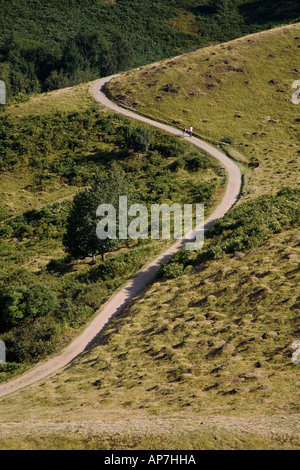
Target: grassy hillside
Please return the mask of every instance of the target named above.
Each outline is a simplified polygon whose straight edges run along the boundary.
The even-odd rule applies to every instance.
[[[116,449],[144,448],[165,449],[188,449],[299,448],[299,396],[297,368],[291,361],[292,344],[299,336],[299,265],[299,229],[291,229],[276,235],[261,246],[244,253],[239,253],[190,269],[177,279],[156,282],[116,319],[111,323],[97,345],[56,376],[6,399],[1,404],[2,430],[0,434],[0,446],[4,448],[16,446],[28,448],[62,447],[81,448]],[[22,431],[17,424],[6,424],[22,420]]]
[[[37,419],[46,411],[54,417],[58,410],[57,406],[71,417],[83,402],[82,414],[108,412],[133,413],[136,417],[140,413],[168,416],[178,413],[207,415],[226,414],[245,417],[257,414],[295,413],[299,411],[297,366],[292,363],[292,343],[299,337],[299,228],[295,227],[274,235],[260,246],[187,268],[183,275],[171,280],[158,279],[110,324],[93,349],[84,354],[57,376],[47,381],[46,389],[37,385],[8,401],[12,403],[24,402],[23,414],[33,406]],[[72,410],[68,409],[72,395]]]
[[[61,0],[50,0],[46,2],[31,0],[26,0],[21,3],[17,0],[2,0],[1,5],[0,32],[0,79],[5,80],[8,87],[9,95],[14,95],[17,100],[23,100],[28,93],[51,90],[72,85],[132,67],[145,64],[199,47],[232,39],[246,34],[297,20],[300,16],[300,9],[297,0],[286,2],[279,0],[174,0],[167,2],[160,0]]]
[[[243,194],[237,206],[207,234],[204,250],[196,255],[177,254],[161,271],[162,278],[140,297],[124,317],[109,330],[96,355],[92,350],[90,358],[101,362],[99,393],[104,407],[109,409],[117,396],[122,408],[145,409],[151,413],[170,412],[237,416],[282,414],[287,419],[298,412],[299,386],[296,376],[298,366],[291,363],[292,343],[299,338],[299,238],[295,227],[299,226],[299,150],[299,110],[291,101],[292,83],[299,78],[298,58],[300,25],[296,24],[204,49],[123,74],[108,85],[109,93],[119,103],[160,120],[194,127],[195,133],[216,143],[242,166],[244,174]],[[288,211],[296,224],[290,227],[286,218]],[[299,421],[294,427],[294,436],[300,438]],[[294,194],[292,205],[287,201],[288,195]],[[131,325],[124,324],[127,317],[132,317]],[[132,349],[126,341],[127,331],[131,341]],[[283,189],[279,195],[278,190],[284,186],[296,189]],[[136,365],[130,372],[127,363]],[[114,339],[115,333],[119,339],[117,344]]]
[[[127,183],[126,194],[135,201],[146,204],[167,202],[190,203],[197,201],[201,187],[207,212],[211,211],[223,194],[226,177],[224,170],[204,153],[194,149],[189,143],[133,123],[100,108],[89,96],[86,85],[37,96],[23,104],[14,105],[0,116],[0,208],[1,214],[0,237],[0,336],[6,342],[8,364],[0,368],[0,381],[65,345],[94,314],[113,292],[157,254],[171,241],[129,240],[110,248],[105,259],[91,264],[90,252],[72,252],[65,240],[65,234],[71,234],[78,229],[71,217],[76,193],[85,188],[85,192],[98,181],[102,192],[94,197],[92,210],[94,221],[91,231],[95,233],[97,222],[95,215],[97,206],[104,201],[105,177],[115,180],[124,178]],[[138,139],[141,135],[147,140],[141,148]]]
[[[42,207],[49,203],[62,200],[75,194],[80,187],[84,186],[78,180],[79,184],[63,181],[59,178],[55,178],[53,173],[48,182],[45,172],[45,168],[39,168],[28,160],[33,157],[33,148],[28,148],[28,133],[32,132],[31,139],[31,146],[39,133],[39,146],[47,149],[47,157],[44,156],[44,166],[60,153],[62,149],[50,149],[51,144],[43,145],[44,136],[36,130],[44,124],[47,119],[51,120],[56,113],[67,116],[79,112],[83,113],[89,109],[95,108],[94,101],[89,92],[89,84],[76,87],[72,87],[38,95],[24,103],[12,105],[6,110],[6,114],[1,116],[2,130],[1,150],[0,157],[2,164],[0,175],[0,210],[3,217],[14,216],[32,208]],[[99,143],[98,150],[110,151],[112,147],[108,144]],[[35,149],[35,157],[41,157],[41,149]],[[27,136],[22,140],[22,132],[27,132]],[[39,175],[44,176],[43,181],[38,182]],[[42,118],[39,124],[35,121],[38,117]],[[44,127],[50,129],[50,122]],[[6,170],[2,167],[5,161]],[[12,153],[12,145],[16,147]],[[10,142],[4,140],[6,136]],[[32,131],[27,131],[29,126]],[[11,122],[11,126],[9,130],[9,122]],[[19,153],[23,154],[21,159]],[[24,148],[20,151],[23,144]],[[16,142],[12,143],[15,138]]]
[[[59,373],[1,401],[0,448],[181,449],[300,449],[298,365],[292,363],[293,343],[299,338],[299,223],[298,108],[291,103],[291,83],[298,78],[297,58],[300,30],[298,24],[201,50],[170,60],[128,72],[112,82],[108,90],[117,101],[138,111],[179,126],[192,124],[197,133],[218,144],[238,161],[243,170],[245,183],[240,201],[207,235],[202,252],[180,252],[162,268],[154,283],[146,289],[113,321],[93,346]],[[8,156],[13,163],[9,171],[16,178],[18,168],[37,171],[29,159],[33,144],[39,149],[38,157],[43,173],[50,176],[48,189],[58,178],[90,184],[87,168],[122,169],[133,176],[138,194],[175,202],[194,197],[208,179],[214,189],[208,204],[215,204],[223,191],[224,175],[217,165],[190,172],[188,162],[206,159],[205,155],[194,155],[189,146],[159,133],[155,134],[148,153],[127,152],[119,138],[128,125],[123,119],[96,109],[90,110],[85,88],[79,87],[76,91],[64,90],[61,98],[67,114],[59,113],[59,93],[47,94],[11,109],[6,119],[6,133],[11,143],[15,134],[14,123],[19,121],[26,131],[21,134],[22,160],[14,162],[18,153],[12,145]],[[91,317],[96,306],[161,247],[150,245],[126,246],[108,256],[106,262],[90,266],[86,260],[69,260],[64,257],[61,241],[68,202],[58,208],[20,215],[2,228],[0,278],[3,285],[21,280],[28,288],[36,280],[49,283],[61,301],[67,295],[67,303],[60,303],[59,313],[49,315],[49,327],[58,348]],[[26,363],[33,353],[40,354],[41,342],[36,341],[36,350],[32,348],[32,336],[46,338],[44,345],[49,346],[49,331],[42,320],[31,317],[1,335],[12,351],[22,351],[18,363]],[[267,12],[271,2],[248,2],[244,10],[253,15],[256,8],[263,21],[262,7]],[[49,155],[44,160],[38,138],[53,135]],[[66,150],[58,145],[61,134],[71,144],[76,130],[76,149]],[[2,381],[16,371],[14,363],[2,367]],[[293,2],[276,2],[288,15]],[[35,103],[44,107],[45,112],[34,111]],[[84,109],[78,112],[76,94]],[[198,5],[201,15],[208,11]],[[36,259],[36,253],[44,255],[44,259]],[[85,151],[82,142],[89,142]]]
[[[290,185],[295,186],[299,184],[299,108],[291,102],[292,83],[300,77],[299,61],[300,33],[300,26],[297,24],[240,39],[220,45],[199,50],[168,61],[159,63],[123,74],[109,85],[109,91],[115,100],[140,112],[150,115],[159,120],[180,123],[187,126],[193,125],[196,133],[208,139],[219,141],[223,140],[233,146],[224,146],[225,150],[244,165],[247,170],[244,196],[247,198],[278,190],[281,186]]]

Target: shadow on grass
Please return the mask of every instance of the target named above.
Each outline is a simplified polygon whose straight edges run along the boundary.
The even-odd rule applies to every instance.
[[[55,274],[59,276],[63,276],[65,274],[73,272],[75,263],[72,257],[68,256],[65,257],[60,259],[53,259],[47,264],[46,268],[48,273]]]
[[[273,22],[278,22],[282,23],[290,21],[297,21],[297,16],[300,17],[300,5],[299,0],[293,0],[289,1],[283,0],[264,0],[262,1],[257,1],[245,3],[244,5],[239,6],[239,12],[243,15],[246,22],[251,23],[261,24]]]

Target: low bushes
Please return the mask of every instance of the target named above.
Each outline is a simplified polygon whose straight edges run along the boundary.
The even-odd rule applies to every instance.
[[[184,249],[179,252],[173,257],[161,268],[160,273],[164,278],[174,277],[173,272],[180,273],[187,265],[197,265],[206,261],[223,258],[226,255],[244,251],[260,245],[274,234],[299,225],[300,219],[300,208],[299,204],[300,196],[300,190],[292,188],[284,188],[275,195],[266,195],[245,203],[233,209],[215,224],[211,230],[207,233],[204,248],[199,252],[190,254]]]

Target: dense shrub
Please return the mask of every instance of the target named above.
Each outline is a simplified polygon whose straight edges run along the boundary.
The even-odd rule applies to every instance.
[[[202,182],[197,184],[191,185],[190,194],[191,194],[192,202],[206,205],[206,209],[211,206],[212,197],[215,195],[217,186],[215,182],[210,181],[208,182]]]
[[[76,258],[83,258],[89,256],[94,257],[101,253],[103,257],[106,252],[111,251],[120,245],[119,238],[114,238],[100,239],[96,232],[96,228],[99,221],[96,214],[98,206],[102,204],[109,204],[116,208],[119,206],[119,196],[127,196],[130,206],[130,190],[128,182],[124,174],[116,172],[110,172],[107,176],[99,177],[93,183],[91,188],[78,193],[75,197],[68,217],[66,231],[63,238],[63,242],[66,250],[70,255]],[[116,217],[115,224],[119,219],[118,210],[116,209]],[[115,237],[117,237],[117,224]]]
[[[54,173],[70,179],[78,167],[82,167],[88,163],[93,163],[83,158],[90,152],[97,151],[99,147],[99,141],[116,141],[120,119],[103,115],[94,109],[83,111],[66,115],[60,112],[49,116],[31,116],[18,120],[6,115],[0,116],[0,172],[12,168],[17,164],[27,165],[32,168],[40,170],[40,177],[48,178]],[[49,158],[51,154],[57,157],[50,163]],[[107,126],[112,126],[108,137]],[[123,119],[122,124],[127,121]]]
[[[61,326],[53,317],[49,316],[44,318],[39,318],[29,325],[25,326],[14,333],[6,336],[7,360],[10,362],[29,362],[43,357],[52,352],[54,348],[58,343],[61,332]]]
[[[26,318],[30,316],[34,318],[45,316],[53,312],[58,305],[56,296],[49,286],[42,284],[36,284],[29,286],[13,283],[9,287],[1,292],[1,299],[0,316],[1,324],[8,328],[14,326]]]
[[[227,136],[223,138],[220,141],[220,142],[225,143],[229,145],[233,145],[234,143],[234,138],[229,136]]]
[[[167,134],[163,134],[158,131],[155,136],[154,142],[153,146],[163,155],[167,158],[172,158],[176,159],[182,157],[186,152],[186,147],[182,141],[177,139],[174,139],[171,135]]]
[[[190,171],[194,172],[199,170],[200,169],[206,169],[212,167],[212,162],[210,158],[206,155],[202,153],[193,151],[195,152],[191,152],[184,158],[185,166],[189,172]]]
[[[184,270],[184,268],[183,264],[172,261],[174,262],[167,263],[163,265],[159,273],[163,276],[161,277],[168,279],[172,279],[177,277],[183,274]]]
[[[132,150],[136,152],[146,153],[149,149],[153,138],[154,132],[151,128],[143,126],[137,125],[127,127],[125,132],[124,139],[124,143],[125,147]]]
[[[161,268],[160,273],[166,278],[169,271],[172,275],[172,266],[176,266],[176,270],[180,271],[178,264],[181,264],[183,268],[188,265],[195,265],[209,260],[222,258],[227,254],[232,254],[250,249],[260,245],[266,241],[271,235],[293,227],[299,226],[300,222],[300,208],[299,204],[300,196],[300,190],[293,188],[284,188],[275,195],[266,195],[245,203],[233,209],[221,219],[217,221],[213,227],[206,234],[205,246],[197,255],[190,257],[184,249],[179,252],[173,257]],[[170,268],[166,267],[171,264]]]
[[[0,272],[0,327],[1,339],[5,339],[9,353],[8,361],[30,361],[44,357],[56,347],[65,328],[76,328],[82,325],[93,313],[121,284],[126,276],[131,275],[141,268],[155,249],[155,245],[146,241],[123,241],[121,247],[118,240],[100,242],[95,233],[95,229],[99,220],[96,216],[96,209],[100,203],[111,203],[117,207],[119,195],[129,195],[129,202],[144,202],[147,207],[154,202],[193,202],[193,191],[201,187],[208,201],[213,193],[209,191],[209,182],[201,183],[202,174],[206,178],[207,157],[200,151],[192,151],[189,145],[172,136],[166,136],[159,131],[154,131],[143,126],[134,125],[127,119],[93,109],[68,115],[58,113],[46,116],[32,116],[15,120],[6,116],[0,117],[0,149],[2,170],[14,169],[14,174],[24,169],[35,175],[35,180],[24,189],[34,195],[44,187],[50,192],[55,184],[84,184],[87,188],[79,193],[74,199],[32,210],[11,218],[6,210],[1,211],[4,221],[0,226],[0,246],[2,262]],[[112,251],[104,261],[89,265],[77,258]],[[174,158],[182,160],[181,172],[175,179],[170,164]],[[47,253],[58,257],[36,271],[40,261]],[[64,241],[71,256],[60,254]],[[177,266],[171,271],[178,274],[183,269]],[[129,145],[125,145],[125,136],[130,136]],[[29,263],[25,270],[21,268],[22,263]],[[129,146],[139,151],[128,151]],[[190,164],[186,165],[185,156],[189,159]],[[194,179],[195,186],[189,182]]]
[[[34,239],[36,236],[40,240],[61,238],[65,230],[66,221],[70,211],[71,201],[64,201],[64,202],[46,206],[39,210],[34,209],[26,212],[7,223],[0,226],[0,237],[5,238],[10,236],[16,238],[20,241],[27,239]]]
[[[120,254],[112,259],[109,259],[103,262],[97,264],[95,268],[91,269],[89,275],[89,279],[94,282],[101,280],[113,279],[118,277],[122,277],[127,275],[131,272],[133,267],[138,268],[142,266],[145,255],[149,255],[153,249],[151,246],[142,246]]]

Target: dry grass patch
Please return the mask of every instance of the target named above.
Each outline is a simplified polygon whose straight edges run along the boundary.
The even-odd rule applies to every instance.
[[[90,87],[91,83],[87,83],[76,86],[65,88],[37,95],[29,98],[29,100],[23,103],[15,104],[11,105],[8,109],[8,113],[20,118],[30,115],[42,115],[53,114],[57,112],[64,113],[80,112],[95,106],[95,102],[90,93]]]

